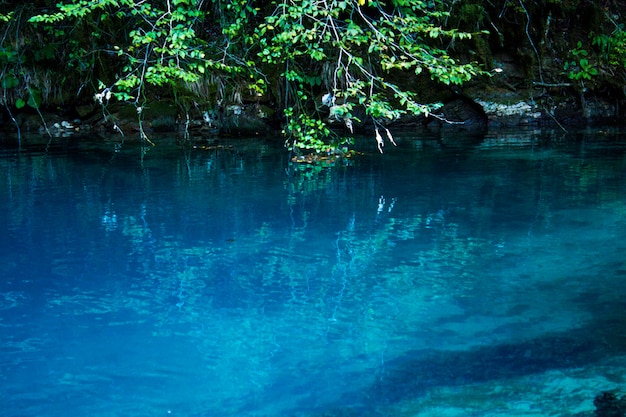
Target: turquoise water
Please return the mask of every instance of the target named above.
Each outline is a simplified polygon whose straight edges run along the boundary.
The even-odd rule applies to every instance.
[[[420,137],[397,135],[398,146],[378,155],[372,142],[363,143],[365,154],[348,163],[324,169],[292,164],[284,150],[268,141],[240,139],[188,146],[163,137],[154,149],[114,137],[95,142],[84,139],[56,139],[41,146],[25,144],[19,153],[12,139],[4,139],[0,167],[4,173],[0,191],[0,417],[45,416],[592,416],[594,396],[605,389],[626,389],[626,140],[619,132],[592,131],[569,135],[536,132]]]

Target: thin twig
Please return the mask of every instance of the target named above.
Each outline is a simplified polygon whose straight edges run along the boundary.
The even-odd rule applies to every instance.
[[[543,82],[542,69],[541,58],[537,49],[531,37],[529,32],[530,20],[530,16],[527,10],[524,5],[522,0],[519,0],[520,5],[524,11],[526,15],[527,19],[525,30],[526,34],[531,46],[535,53],[537,58],[539,77],[540,81]]]

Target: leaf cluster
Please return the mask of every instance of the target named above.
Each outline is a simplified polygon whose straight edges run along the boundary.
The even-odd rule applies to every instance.
[[[217,0],[72,0],[58,3],[55,9],[36,9],[18,22],[22,27],[27,21],[34,32],[49,39],[50,49],[40,49],[41,54],[60,56],[67,67],[81,78],[83,86],[91,86],[95,100],[105,106],[113,99],[135,104],[140,121],[142,108],[153,91],[170,91],[177,97],[187,96],[191,85],[210,83],[216,86],[216,104],[226,99],[225,84],[235,91],[230,99],[241,99],[241,86],[254,96],[272,94],[284,112],[286,134],[290,148],[322,150],[330,146],[343,146],[347,141],[336,137],[330,126],[338,122],[351,132],[354,124],[369,118],[377,129],[405,114],[429,114],[434,108],[419,102],[415,93],[397,83],[408,73],[414,76],[425,75],[445,85],[461,84],[482,72],[475,63],[462,63],[453,58],[447,45],[481,35],[447,28],[445,24],[448,14],[434,3],[420,0],[278,0],[270,4],[254,0],[236,0],[228,2]],[[3,41],[0,50],[4,91],[19,88],[24,78],[17,69],[19,47],[11,48]],[[16,22],[15,13],[0,14],[2,22]],[[330,105],[322,105],[318,97],[327,93],[331,99]],[[33,94],[33,106],[40,106]]]
[[[353,122],[361,121],[352,111],[358,109],[378,127],[395,120],[405,114],[429,114],[434,107],[419,103],[414,93],[405,89],[396,82],[408,72],[414,75],[427,74],[434,80],[447,85],[464,83],[482,71],[475,63],[458,63],[441,45],[443,38],[449,41],[469,39],[475,34],[444,28],[443,23],[447,13],[434,8],[424,1],[330,1],[320,2],[312,0],[296,1],[285,0],[275,3],[275,9],[254,32],[253,39],[259,46],[258,56],[264,64],[283,68],[281,78],[285,84],[284,91],[296,91],[292,112],[310,117],[305,100],[323,93],[330,94],[329,119],[343,123],[348,130],[352,132]],[[296,131],[290,130],[295,149],[301,140]],[[332,133],[324,130],[323,135]],[[312,77],[312,73],[322,77]]]

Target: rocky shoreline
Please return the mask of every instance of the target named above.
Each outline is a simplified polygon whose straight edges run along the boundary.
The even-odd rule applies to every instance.
[[[622,125],[626,117],[624,98],[580,92],[569,84],[555,84],[529,83],[515,66],[503,60],[501,67],[491,78],[473,81],[461,90],[444,89],[438,90],[432,85],[427,86],[425,94],[431,101],[444,103],[435,113],[435,117],[409,116],[388,123],[393,128],[409,127],[413,129],[423,127],[476,129],[528,127],[550,127],[566,131],[571,128],[602,125]],[[281,112],[273,107],[268,97],[255,97],[204,109],[200,107],[184,110],[171,99],[155,100],[144,105],[141,111],[141,124],[137,107],[123,103],[112,103],[104,107],[96,102],[79,104],[63,112],[28,109],[24,109],[12,117],[7,113],[2,114],[2,125],[5,131],[15,131],[19,129],[20,133],[38,133],[55,137],[89,133],[109,134],[120,133],[131,135],[142,130],[146,133],[187,132],[195,135],[244,136],[279,134],[283,121],[280,116]],[[355,124],[356,130],[365,133],[371,131],[371,124]],[[343,125],[335,120],[337,127]],[[365,121],[370,117],[360,117]]]

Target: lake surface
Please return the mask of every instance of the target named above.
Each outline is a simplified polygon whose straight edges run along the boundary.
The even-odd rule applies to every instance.
[[[325,168],[292,163],[282,147],[258,138],[182,143],[163,137],[153,149],[115,137],[103,139],[65,138],[37,145],[24,138],[19,152],[14,139],[3,138],[0,159],[0,416],[246,416],[592,416],[594,397],[604,390],[626,390],[626,137],[618,131],[595,130],[566,135],[559,132],[496,132],[482,137],[455,133],[427,136],[397,135],[398,148],[387,146],[385,155],[378,154],[372,138],[363,138],[362,156]]]

